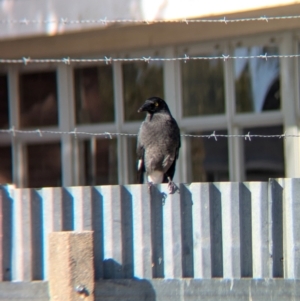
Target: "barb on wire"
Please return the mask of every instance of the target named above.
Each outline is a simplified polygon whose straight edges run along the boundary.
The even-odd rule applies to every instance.
[[[101,19],[101,22],[103,25],[107,25],[107,17],[103,18],[105,19]]]
[[[113,139],[112,135],[110,134],[112,133],[106,132],[105,133],[108,137],[109,139]]]
[[[227,61],[228,57],[229,59],[230,57],[231,56],[227,55],[222,54],[222,55],[224,62]]]
[[[114,62],[143,62],[148,63],[151,61],[181,61],[185,62],[192,60],[222,60],[225,62],[230,59],[234,60],[245,59],[262,59],[269,60],[267,59],[292,58],[296,58],[300,57],[300,54],[291,54],[273,55],[269,55],[266,53],[262,55],[238,56],[232,56],[223,54],[219,56],[187,56],[185,53],[184,57],[146,57],[124,58],[114,58],[105,56],[100,58],[72,58],[68,57],[62,58],[50,58],[40,59],[28,58],[24,57],[19,59],[0,59],[0,64],[22,64],[26,65],[30,64],[49,63],[54,63],[58,64],[61,63],[69,65],[72,63],[102,63],[111,64]]]
[[[247,140],[247,138],[250,142],[251,140],[250,132],[249,131],[247,135],[245,135],[245,140]]]
[[[266,60],[267,61],[268,56],[266,52],[265,54],[260,56],[262,58]]]
[[[266,15],[265,15],[261,17],[261,19],[267,22],[268,22],[268,19]]]
[[[215,133],[215,131],[213,131],[213,133],[207,138],[210,139],[212,137],[216,138],[215,139],[215,141],[217,141],[217,137]]]
[[[25,66],[26,64],[27,66],[28,62],[30,62],[31,58],[30,60],[30,57],[26,58],[27,57],[23,57],[22,60]]]
[[[21,19],[0,19],[0,25],[12,24],[19,25],[39,24],[60,23],[66,25],[83,24],[100,24],[105,26],[109,24],[123,24],[127,23],[140,24],[170,23],[180,23],[188,25],[190,23],[219,23],[227,25],[228,23],[251,22],[259,21],[258,22],[263,21],[267,23],[270,21],[288,20],[295,19],[300,19],[300,15],[282,16],[273,16],[267,17],[265,14],[264,16],[248,18],[236,18],[228,19],[225,15],[222,19],[217,18],[207,19],[190,19],[186,18],[180,19],[157,19],[153,20],[141,19],[107,19],[107,17],[96,19],[78,19],[70,20],[67,18],[62,17],[55,19],[43,20],[45,19],[29,19],[25,18]]]
[[[282,138],[286,138],[286,130],[285,133],[284,133],[280,136],[280,140]]]
[[[227,26],[228,20],[227,22],[226,18],[225,16],[222,20],[221,18],[222,22],[224,22]]]
[[[77,128],[74,128],[74,131],[72,132],[74,136],[74,139],[77,139]]]
[[[150,55],[147,59],[147,57],[143,57],[143,60],[147,63],[149,63],[151,59]]]
[[[188,62],[186,61],[189,60],[189,57],[186,53],[184,56],[185,61],[184,59],[184,63]]]
[[[72,131],[60,131],[35,129],[33,130],[21,130],[17,129],[13,126],[9,129],[0,129],[0,134],[7,134],[16,137],[20,135],[29,135],[38,134],[40,138],[50,135],[60,135],[58,136],[67,135],[73,135],[75,139],[81,136],[93,136],[107,138],[111,139],[115,138],[119,136],[136,137],[138,134],[126,133],[112,133],[107,131],[99,133],[91,132],[80,131],[76,128]],[[300,138],[300,134],[287,134],[286,132],[282,134],[272,135],[249,134],[251,133],[249,132],[246,134],[238,134],[234,135],[224,134],[217,134],[215,130],[210,134],[182,134],[181,137],[196,138],[208,138],[206,139],[214,138],[216,142],[220,138],[242,138],[251,142],[253,138],[268,138],[272,139],[277,138],[277,139],[286,138]]]
[[[66,18],[61,18],[60,21],[61,23],[66,24],[68,23],[68,19]],[[53,23],[52,21],[51,23]],[[46,22],[47,22],[47,21],[46,20]],[[55,22],[55,21],[54,20],[54,22]],[[45,23],[45,22],[44,21],[44,23]],[[50,23],[50,22],[49,21],[49,23]]]
[[[112,63],[112,59],[110,56],[109,59],[106,55],[104,58],[105,58],[105,61],[107,65]]]
[[[36,130],[40,137],[42,137],[43,136],[41,131],[42,130],[38,129]]]

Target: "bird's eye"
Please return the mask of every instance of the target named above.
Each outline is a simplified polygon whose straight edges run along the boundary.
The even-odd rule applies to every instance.
[[[155,107],[158,107],[159,105],[159,103],[157,101],[155,104]]]

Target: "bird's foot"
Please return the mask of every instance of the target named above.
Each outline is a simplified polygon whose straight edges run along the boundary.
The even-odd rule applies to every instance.
[[[179,193],[179,189],[175,183],[171,180],[169,180],[168,184],[168,188],[169,194],[174,194],[177,190]]]

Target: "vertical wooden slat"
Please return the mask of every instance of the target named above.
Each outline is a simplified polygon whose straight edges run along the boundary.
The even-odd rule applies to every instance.
[[[211,267],[211,240],[210,217],[210,202],[209,185],[211,184],[205,183],[193,183],[190,187],[190,191],[192,195],[193,205],[192,209],[193,217],[193,238],[194,248],[193,252],[194,256],[194,278],[211,278],[212,274]]]
[[[283,187],[274,179],[270,179],[268,187],[269,188],[268,195],[269,199],[268,204],[268,221],[269,231],[268,229],[269,237],[269,273],[270,277],[283,277],[284,272],[283,269]]]
[[[211,273],[212,277],[223,277],[223,245],[222,240],[223,242],[222,227],[222,202],[221,191],[212,182],[209,186],[209,202],[210,210],[209,215],[210,221],[210,229],[211,251]]]
[[[32,269],[32,280],[42,280],[44,276],[44,268],[43,259],[44,249],[43,243],[44,239],[43,222],[43,218],[42,199],[39,193],[41,189],[30,189],[30,208],[31,220],[30,224],[31,228],[31,235],[32,239],[31,243]]]
[[[283,224],[284,231],[284,254],[283,261],[285,269],[284,270],[284,277],[290,279],[300,279],[300,192],[300,179],[281,179],[278,181],[282,184],[284,191],[284,197],[283,201],[284,211],[284,219],[283,217],[284,225]]]
[[[247,186],[243,183],[239,183],[239,214],[240,236],[240,253],[241,277],[252,277],[253,271],[252,266],[253,268],[252,251],[252,204],[251,202],[252,196],[251,192]]]
[[[103,238],[104,248],[103,252],[104,268],[104,278],[122,278],[123,274],[123,259],[122,236],[122,223],[121,200],[121,193],[120,186],[103,186],[98,188],[103,198]]]
[[[5,275],[4,268],[5,264],[4,263],[4,221],[3,223],[4,217],[4,193],[2,188],[0,188],[0,281],[3,281],[4,279],[4,273]]]
[[[30,197],[31,199],[30,189],[15,189],[13,197],[13,245],[12,268],[12,281],[32,281],[32,247],[31,218]]]
[[[216,185],[219,189],[221,193],[222,215],[223,254],[223,277],[226,279],[237,278],[241,277],[240,247],[240,234],[239,211],[239,183],[217,183]]]
[[[4,214],[5,216],[6,212],[4,212],[4,194],[3,189],[4,188],[0,187],[0,281],[3,281],[4,279],[4,273],[5,275],[4,268],[5,264],[4,263]]]
[[[104,275],[103,266],[103,258],[104,258],[103,254],[104,250],[103,229],[104,225],[103,224],[103,197],[101,194],[101,187],[93,187],[92,190],[92,227],[94,235],[93,236],[94,261],[95,279],[96,280],[102,279]]]
[[[7,281],[11,280],[12,260],[12,233],[13,229],[12,212],[13,199],[11,197],[14,187],[8,186],[0,188],[0,195],[1,199],[0,210],[0,237],[1,235],[0,242],[0,258],[1,264],[0,262],[1,267],[0,272],[0,281]]]
[[[251,277],[261,279],[270,277],[268,265],[269,261],[268,238],[268,183],[258,182],[251,182],[249,183],[244,183],[251,193],[251,210],[252,238],[252,267],[253,273]]]
[[[44,234],[43,232],[43,237],[44,253],[43,251],[44,274],[43,279],[48,281],[48,268],[49,270],[48,262],[49,250],[48,239],[49,233],[63,230],[63,212],[62,207],[63,197],[62,188],[44,188],[39,192],[43,200],[43,222],[44,226],[43,228]]]
[[[163,227],[164,269],[165,278],[173,279],[182,277],[182,257],[181,218],[181,204],[180,195],[177,191],[173,194],[168,194],[167,184],[163,184],[159,187],[162,194],[163,192],[166,196],[163,207]]]
[[[74,230],[77,231],[92,230],[92,192],[91,187],[72,187],[70,188],[66,188],[66,189],[70,194],[73,198],[74,210]]]
[[[134,277],[148,279],[152,279],[152,252],[151,229],[151,200],[150,193],[148,189],[147,185],[131,185],[124,187],[132,194],[132,202],[133,224],[133,247],[134,269]]]

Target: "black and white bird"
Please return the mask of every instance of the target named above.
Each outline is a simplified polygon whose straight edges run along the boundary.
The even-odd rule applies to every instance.
[[[146,172],[147,180],[150,186],[153,184],[168,183],[169,192],[174,193],[177,188],[173,181],[173,177],[175,172],[176,160],[178,159],[179,149],[181,145],[180,136],[180,131],[177,122],[172,116],[167,104],[164,100],[158,97],[151,97],[139,108],[138,112],[146,111],[147,113],[145,120],[142,123],[139,130],[137,144],[138,168],[138,182],[143,184],[144,176],[144,172]]]

